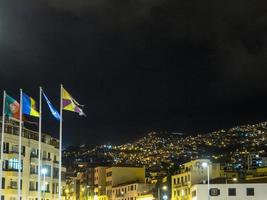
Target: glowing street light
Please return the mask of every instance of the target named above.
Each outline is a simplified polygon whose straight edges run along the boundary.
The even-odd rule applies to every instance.
[[[169,190],[167,189],[169,188],[165,185],[161,188],[165,191]]]
[[[41,169],[41,173],[43,176],[43,182],[42,191],[45,192],[46,188],[46,182],[45,178],[46,180],[46,175],[48,171],[47,168],[43,168]]]

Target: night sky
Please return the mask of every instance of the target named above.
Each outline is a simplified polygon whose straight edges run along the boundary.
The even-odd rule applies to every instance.
[[[18,99],[19,88],[23,88],[26,93],[38,100],[38,87],[43,86],[44,90],[55,106],[59,107],[59,84],[62,83],[78,102],[85,105],[86,118],[80,117],[76,113],[64,112],[63,132],[64,146],[75,145],[86,143],[90,145],[109,143],[118,144],[131,141],[153,130],[163,130],[188,134],[203,133],[242,124],[267,121],[267,4],[266,0],[152,0],[0,0],[0,90],[6,89],[8,94]],[[44,131],[56,136],[58,135],[58,124],[49,114],[48,109],[44,103]]]

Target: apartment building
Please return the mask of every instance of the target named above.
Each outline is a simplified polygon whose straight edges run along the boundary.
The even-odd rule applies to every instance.
[[[23,127],[22,132],[22,173],[21,190],[22,200],[35,200],[38,196],[38,187],[42,187],[42,198],[47,200],[58,199],[59,186],[58,182],[59,170],[59,141],[56,139],[46,134],[42,134],[41,154],[42,160],[42,166],[41,167],[45,172],[42,177],[40,185],[38,182],[38,133]],[[17,198],[18,180],[18,168],[19,164],[18,155],[19,150],[18,146],[19,136],[19,130],[18,121],[6,118],[5,123],[4,145],[3,148],[4,153],[3,160],[3,177],[2,181],[3,185],[2,194],[2,200],[9,200]],[[66,169],[62,166],[62,186],[65,186],[65,179]]]

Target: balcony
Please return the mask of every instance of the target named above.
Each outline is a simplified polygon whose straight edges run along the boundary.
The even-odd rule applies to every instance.
[[[19,153],[19,151],[18,150],[14,150],[14,149],[8,152],[10,153],[7,154],[13,154],[18,155]],[[24,156],[25,156],[25,152],[21,152],[21,155]]]
[[[34,158],[38,158],[38,154],[32,153],[30,155],[30,159]]]
[[[7,186],[7,189],[17,190],[18,189],[17,185],[9,185],[11,186]]]
[[[118,198],[123,198],[125,196],[124,193],[118,193],[120,194],[116,194],[115,197]]]
[[[50,163],[51,159],[52,158],[49,158],[43,157],[42,160],[45,161],[49,161]]]
[[[38,175],[38,171],[36,170],[30,170],[30,175]]]
[[[180,183],[176,184],[172,187],[176,189],[177,188],[183,187],[182,186],[182,184]]]
[[[53,163],[58,164],[59,164],[59,161],[55,160],[54,159]]]

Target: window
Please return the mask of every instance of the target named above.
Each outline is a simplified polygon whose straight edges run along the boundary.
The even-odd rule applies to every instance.
[[[11,178],[10,184],[10,188],[13,189],[17,189],[17,182],[12,180]]]
[[[30,181],[29,188],[30,191],[34,191],[35,189],[35,185],[34,181]]]
[[[228,188],[228,196],[236,196],[236,188]]]
[[[247,188],[247,196],[254,196],[254,188]]]
[[[9,159],[8,162],[8,167],[9,169],[13,169],[18,170],[19,168],[19,164],[18,159],[14,159],[16,158],[12,159]]]
[[[176,184],[176,178],[173,179],[173,184]]]
[[[36,182],[35,185],[36,191],[38,191],[38,182]]]
[[[219,196],[220,194],[220,190],[217,188],[211,188],[210,191],[210,196]]]
[[[4,142],[4,148],[3,149],[4,153],[9,153],[9,143]]]
[[[5,189],[5,178],[3,176],[2,181],[2,189]]]
[[[195,197],[196,195],[196,190],[193,190],[192,193],[192,197]]]

